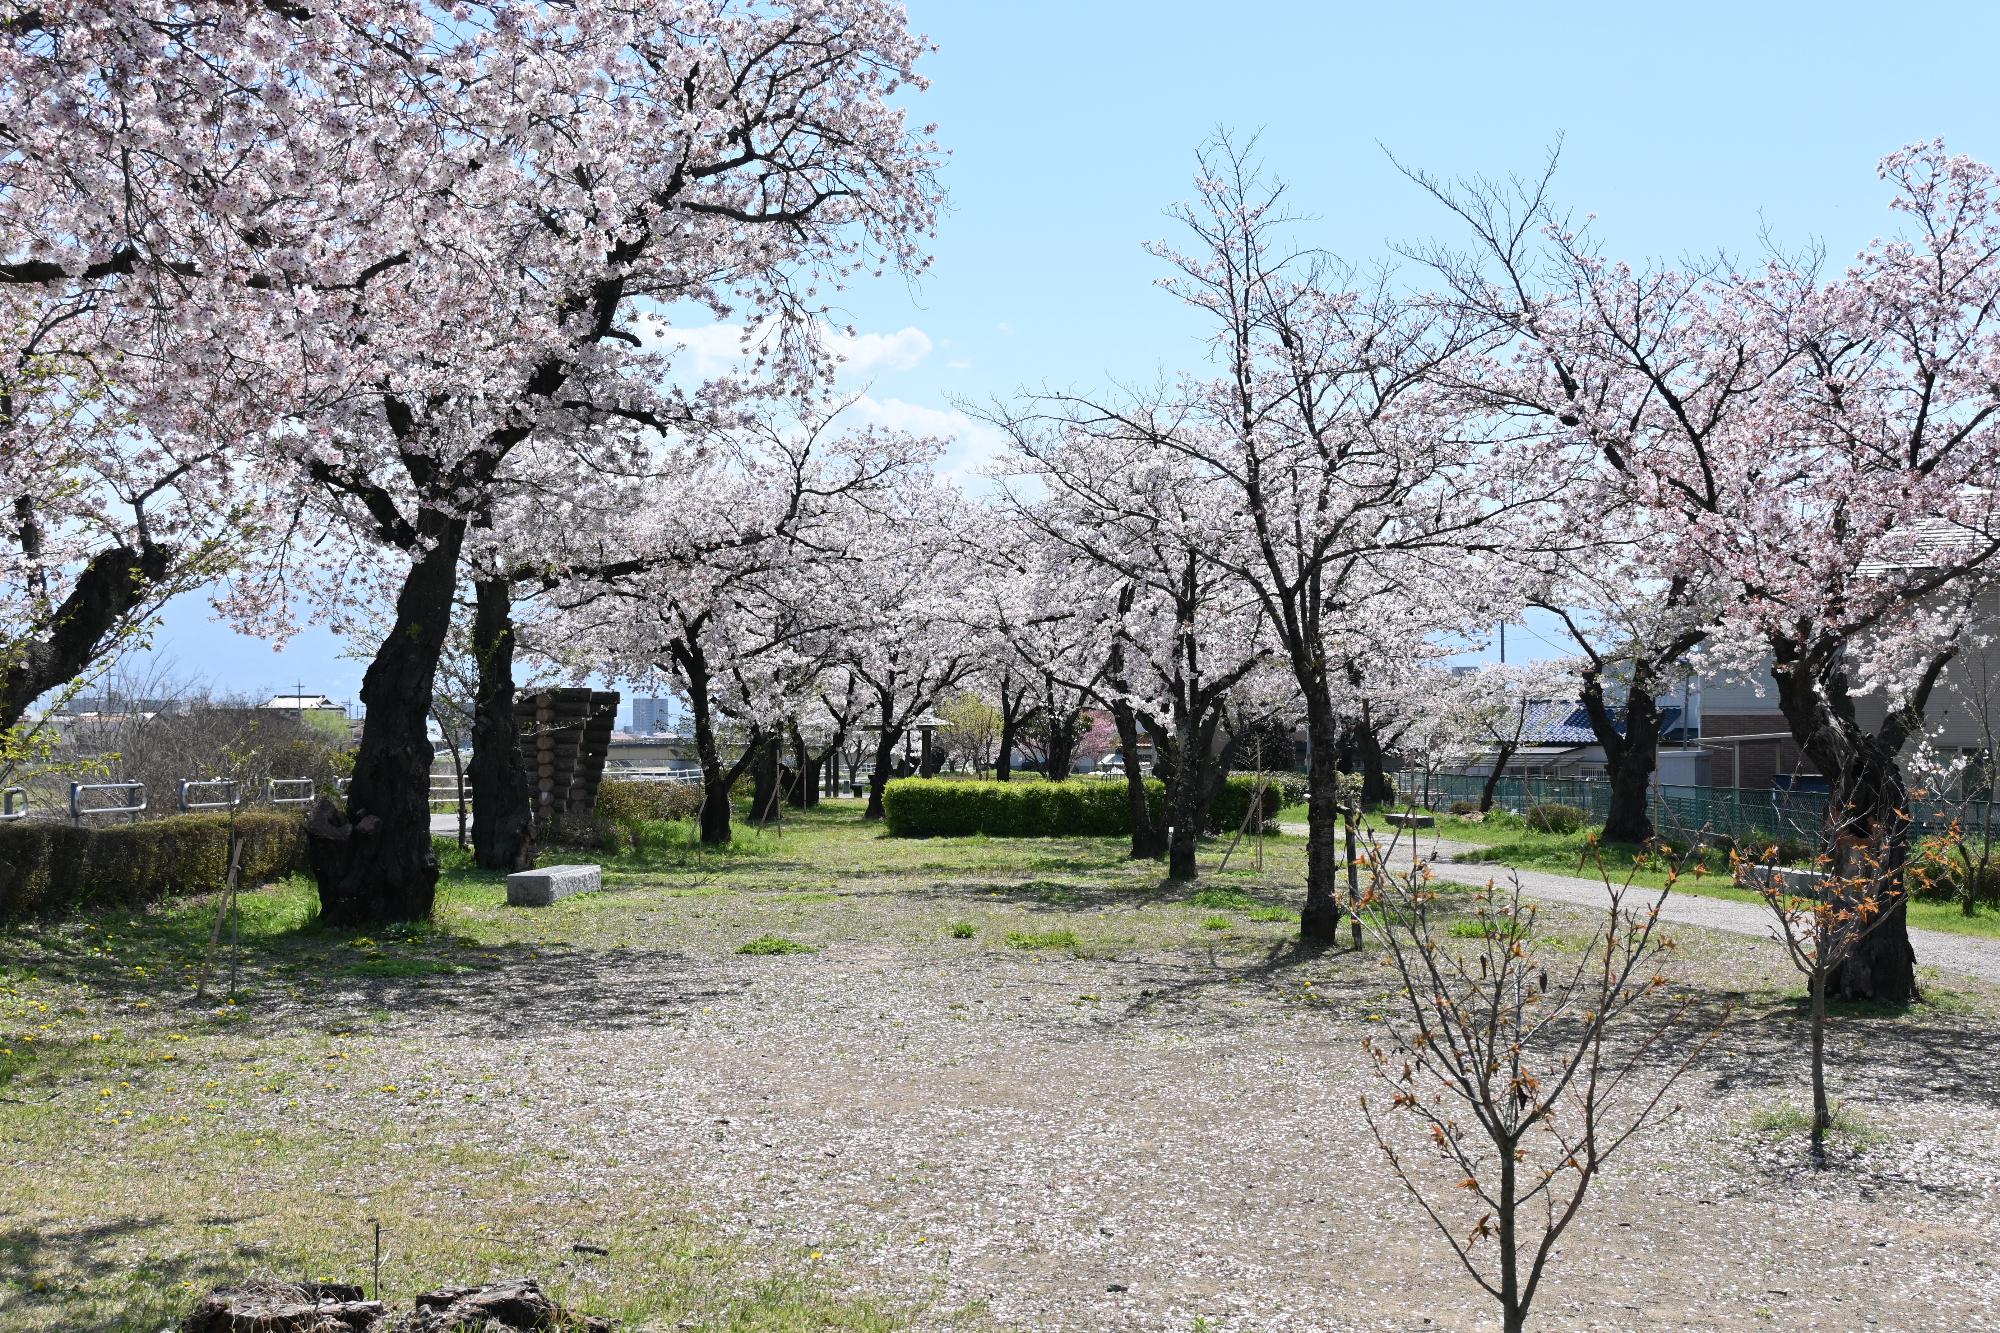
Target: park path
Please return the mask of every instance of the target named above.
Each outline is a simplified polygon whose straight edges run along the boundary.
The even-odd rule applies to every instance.
[[[1603,907],[1607,888],[1598,880],[1537,870],[1511,868],[1496,862],[1457,862],[1457,856],[1479,849],[1477,844],[1419,835],[1415,851],[1429,862],[1433,875],[1460,883],[1483,884],[1489,879],[1518,875],[1523,892],[1535,898],[1586,907]],[[1662,909],[1662,917],[1670,922],[1771,939],[1776,927],[1766,907],[1682,892],[1670,896]],[[2000,983],[2000,941],[1912,927],[1910,934],[1920,964]],[[1411,855],[1412,845],[1407,834],[1392,846],[1379,832],[1377,842],[1401,864]],[[1285,833],[1305,835],[1305,825],[1282,825]]]

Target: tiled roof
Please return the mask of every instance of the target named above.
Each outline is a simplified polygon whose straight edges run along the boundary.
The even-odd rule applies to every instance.
[[[1531,702],[1522,736],[1524,745],[1590,745],[1597,741],[1582,705],[1569,701],[1545,700]],[[1678,728],[1681,710],[1677,705],[1662,706],[1661,733],[1671,732]],[[1624,731],[1623,711],[1615,714],[1619,733]]]

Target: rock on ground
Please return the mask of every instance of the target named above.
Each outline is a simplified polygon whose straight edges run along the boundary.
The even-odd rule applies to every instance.
[[[180,1333],[611,1333],[610,1320],[575,1314],[555,1304],[533,1279],[510,1279],[485,1286],[443,1289],[418,1296],[411,1311],[392,1314],[382,1302],[363,1300],[360,1287],[332,1284],[257,1281],[217,1288],[202,1298],[180,1325]]]

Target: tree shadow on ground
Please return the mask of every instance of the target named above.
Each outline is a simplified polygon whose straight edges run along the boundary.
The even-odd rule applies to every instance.
[[[1200,962],[1164,962],[1156,956],[1132,960],[1162,980],[1144,988],[1124,1007],[1099,1013],[1098,1026],[1112,1030],[1128,1024],[1159,1025],[1161,1021],[1247,1027],[1265,1024],[1270,1006],[1329,1003],[1357,1007],[1379,995],[1380,978],[1371,967],[1343,965],[1348,959],[1359,965],[1372,961],[1369,954],[1311,944],[1293,935],[1256,951],[1225,950],[1219,942],[1208,945]],[[1298,981],[1300,969],[1321,964],[1308,988]],[[1260,1002],[1244,1006],[1245,998]]]
[[[88,940],[49,936],[37,938],[35,970],[41,982],[85,985],[103,1003],[240,1025],[247,1035],[333,1025],[375,1014],[375,1027],[425,1025],[445,1036],[504,1036],[543,1030],[611,1031],[658,1024],[743,988],[699,971],[689,956],[671,950],[574,946],[554,942],[487,944],[435,927],[383,930],[379,938],[313,926],[244,939],[237,969],[238,993],[227,996],[231,960],[226,946],[210,970],[206,997],[197,999],[192,983],[209,939],[205,932],[176,931],[168,923],[144,943],[128,935],[110,955],[94,954]]]
[[[1842,1005],[1828,1016],[1828,1080],[1838,1099],[1846,1086],[1852,1099],[1865,1098],[1873,1087],[1903,1097],[1921,1089],[1924,1096],[1967,1101],[1988,1109],[2000,1109],[2000,1061],[1994,1061],[1991,1026],[1927,1005]],[[1802,1101],[1808,1097],[1810,1015],[1805,1000],[1771,993],[1715,992],[1703,998],[1707,1022],[1722,1024],[1721,1037],[1696,1067],[1717,1093],[1763,1088],[1788,1093]],[[1722,1005],[1730,1006],[1725,1022]]]
[[[198,1253],[150,1254],[138,1262],[117,1250],[121,1243],[153,1238],[168,1225],[164,1215],[122,1218],[76,1226],[14,1226],[0,1231],[0,1293],[10,1284],[15,1290],[0,1301],[0,1326],[8,1323],[7,1312],[38,1313],[52,1326],[81,1333],[118,1333],[138,1327],[168,1326],[191,1301],[191,1291],[204,1291],[217,1283],[233,1279],[266,1258],[263,1247],[238,1241],[209,1247]],[[108,1280],[123,1280],[130,1289],[133,1301],[104,1302],[102,1286],[90,1296],[75,1289],[84,1283],[100,1284]],[[202,1225],[229,1226],[245,1218],[199,1218]],[[134,1304],[151,1307],[150,1318],[135,1315]]]

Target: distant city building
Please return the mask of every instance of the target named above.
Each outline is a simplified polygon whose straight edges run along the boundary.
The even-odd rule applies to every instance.
[[[672,698],[634,697],[633,702],[633,717],[632,734],[641,736],[672,732]]]

